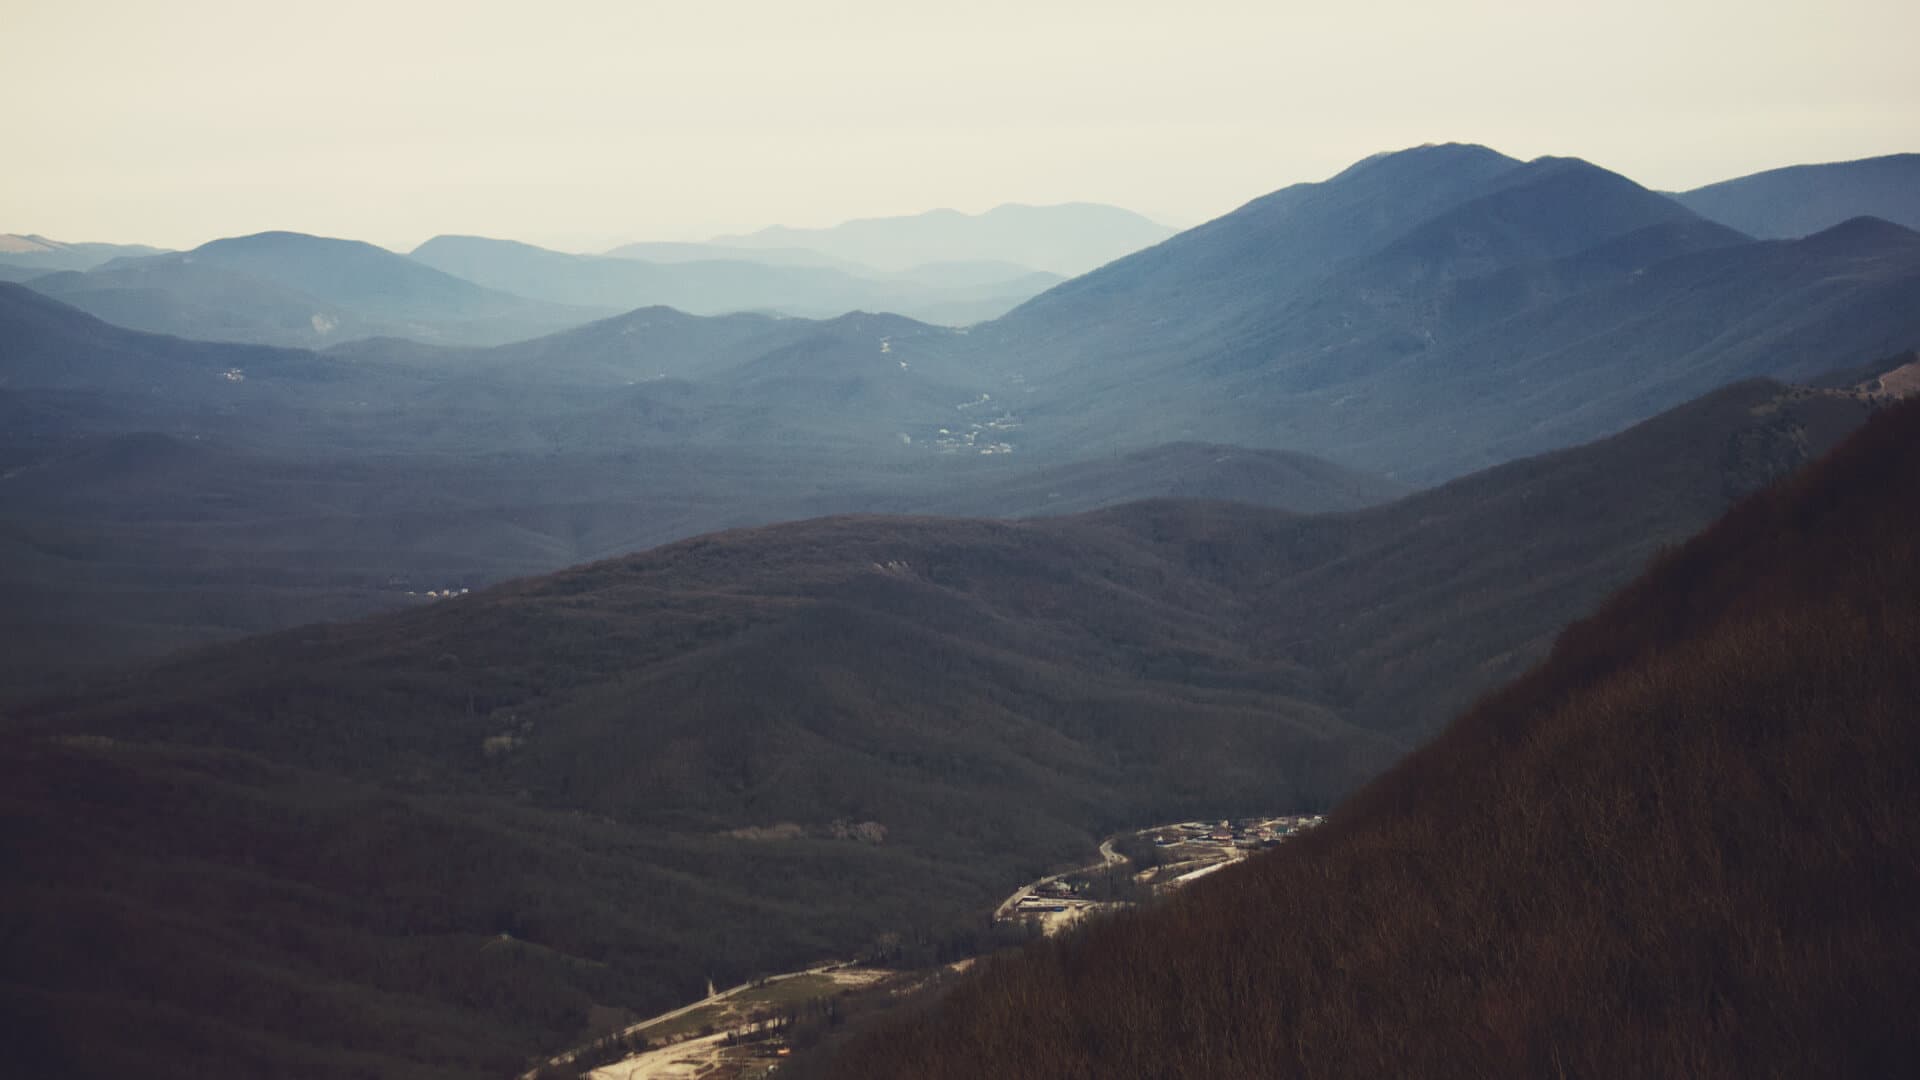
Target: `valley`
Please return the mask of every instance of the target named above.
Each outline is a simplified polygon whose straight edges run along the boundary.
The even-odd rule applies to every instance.
[[[1279,804],[1320,812],[1433,733],[1458,707],[1545,654],[1560,626],[1730,504],[1845,436],[1880,407],[1874,395],[1741,383],[1600,443],[1507,466],[1370,507],[1316,514],[1201,499],[1159,499],[1063,516],[1008,520],[856,515],[731,530],[352,622],[307,627],[226,644],[6,710],[6,813],[25,823],[6,855],[22,872],[7,901],[36,948],[14,960],[56,1045],[71,1048],[54,1001],[78,993],[154,1034],[98,1049],[151,1063],[186,1033],[234,1047],[222,1034],[154,1016],[118,995],[128,979],[152,980],[194,1014],[250,1017],[253,1062],[334,1057],[343,1042],[399,1062],[429,1038],[445,1075],[524,1070],[530,1048],[573,1045],[596,1008],[652,1014],[696,998],[707,977],[728,985],[858,952],[888,934],[916,964],[951,962],[1020,929],[983,921],[1016,882],[1050,876],[1124,821],[1229,819]],[[331,1021],[288,1026],[277,1009],[235,1013],[224,986],[299,987],[317,980],[338,988]],[[1130,463],[1217,468],[1270,462],[1252,453],[1214,446]],[[163,970],[133,969],[154,939],[181,949]],[[111,966],[71,962],[103,941],[128,959]],[[1489,530],[1531,538],[1526,546],[1483,544]],[[252,943],[244,970],[228,961],[235,936]],[[1044,499],[1062,479],[1038,478],[1028,491]],[[178,866],[204,867],[182,891]]]
[[[1006,315],[958,330],[879,313],[812,319],[739,312],[700,317],[654,305],[616,314],[497,289],[368,244],[283,232],[217,240],[187,253],[122,252],[22,238],[20,258],[67,259],[65,285],[0,286],[0,550],[9,553],[0,697],[56,690],[117,663],[269,630],[393,609],[389,580],[478,587],[731,527],[841,513],[1061,514],[1161,496],[1228,498],[1310,512],[1359,508],[1510,461],[1590,441],[1749,376],[1800,382],[1894,358],[1920,340],[1920,237],[1890,220],[1808,219],[1809,232],[1755,240],[1627,178],[1576,158],[1511,159],[1485,147],[1445,144],[1374,156],[1322,182],[1293,185],[1046,289]],[[242,343],[211,346],[127,328],[193,333],[204,301],[268,310],[220,282],[296,294],[290,336],[225,334]],[[525,269],[514,281],[545,280],[561,253],[455,236],[422,247]],[[1890,162],[1831,172],[1827,215],[1898,207],[1881,199]],[[134,291],[153,318],[93,305],[100,322],[61,302],[109,295],[106,278],[133,273],[165,282]],[[804,260],[789,236],[775,244],[650,250],[673,275],[725,251]],[[980,228],[982,221],[863,224],[846,236]],[[46,647],[50,635],[79,632],[96,642],[86,651]],[[433,328],[509,324],[503,336]],[[640,266],[611,254],[593,265]]]

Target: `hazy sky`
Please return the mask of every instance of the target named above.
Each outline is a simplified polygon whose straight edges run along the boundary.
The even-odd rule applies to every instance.
[[[1118,203],[1180,225],[1196,223],[1289,182],[1321,179],[1368,153],[1432,141],[1481,141],[1515,157],[1574,154],[1669,190],[1780,165],[1920,150],[1919,3],[1914,1],[1614,0],[1608,3],[1238,2],[807,0],[551,0],[509,3],[393,0],[0,0],[0,230],[178,246],[272,227],[359,238],[402,249],[439,232],[476,232],[587,250],[631,238],[689,239],[771,223],[823,225],[858,216],[1082,200]]]

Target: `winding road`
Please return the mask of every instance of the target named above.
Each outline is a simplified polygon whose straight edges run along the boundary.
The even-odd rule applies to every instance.
[[[622,1028],[617,1034],[622,1035],[643,1030],[681,1017],[696,1010],[704,1008],[760,986],[804,976],[822,974],[853,966],[853,961],[832,961],[804,969],[777,974],[746,982]],[[710,1037],[703,1037],[669,1045],[676,1048],[724,1038],[725,1031]],[[557,1065],[571,1062],[580,1051],[574,1050],[550,1059],[548,1063]],[[523,1074],[521,1080],[529,1080],[534,1073]]]
[[[1102,869],[1127,860],[1113,846],[1118,839],[1135,833],[1129,832],[1114,835],[1102,841],[1098,847],[1103,861],[1073,868],[1029,883],[1012,894],[995,909],[993,919],[997,921],[1004,919],[1016,908],[1020,901],[1032,894],[1036,889],[1074,875]]]

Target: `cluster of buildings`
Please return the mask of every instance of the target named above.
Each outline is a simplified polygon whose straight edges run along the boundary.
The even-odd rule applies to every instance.
[[[1291,836],[1319,825],[1325,820],[1323,815],[1284,815],[1276,817],[1220,821],[1216,823],[1188,822],[1165,827],[1153,833],[1154,843],[1161,848],[1198,843],[1246,849],[1271,847]]]
[[[1149,838],[1162,853],[1157,863],[1132,874],[1134,882],[1156,891],[1177,888],[1233,864],[1258,849],[1272,847],[1325,821],[1322,815],[1284,815],[1216,822],[1185,822],[1146,829],[1132,835]],[[1127,905],[1133,901],[1103,891],[1101,900],[1081,891],[1091,875],[1114,867],[1118,857],[1108,844],[1103,846],[1108,862],[1040,880],[1000,907],[994,916],[998,920],[1037,918],[1044,933],[1055,934],[1091,911]]]
[[[939,428],[932,442],[941,453],[975,452],[984,455],[1013,453],[1014,445],[1004,439],[1003,434],[1017,429],[1022,425],[1009,413],[1002,409],[999,415],[982,421],[969,422],[958,428]],[[955,409],[965,412],[986,406],[992,407],[992,395],[982,394],[978,399],[958,404]]]
[[[1013,444],[999,437],[999,433],[1008,432],[1018,428],[1020,423],[1009,416],[1001,416],[982,423],[969,423],[964,430],[939,428],[933,440],[937,449],[944,453],[971,451],[983,454],[1000,454],[1013,452]]]
[[[1014,915],[1061,913],[1077,907],[1088,906],[1089,902],[1080,898],[1069,883],[1063,879],[1041,883],[1015,905]]]

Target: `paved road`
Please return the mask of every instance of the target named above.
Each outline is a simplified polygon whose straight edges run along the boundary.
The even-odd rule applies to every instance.
[[[995,909],[993,917],[996,921],[1006,918],[1013,909],[1036,889],[1074,875],[1105,868],[1114,864],[1126,861],[1126,857],[1117,852],[1113,845],[1120,838],[1134,834],[1130,832],[1114,835],[1102,841],[1098,847],[1103,861],[1078,867],[1034,881],[1018,889]]]
[[[822,974],[850,966],[853,961],[834,961],[795,971],[772,975],[760,980],[746,982],[677,1008],[638,1022],[620,1030],[621,1035],[641,1030],[661,1023],[679,1018],[694,1011],[722,1001],[758,986],[808,975]],[[577,1055],[578,1049],[550,1059],[549,1064],[562,1064],[572,1061]],[[686,1045],[699,1040],[684,1040],[674,1046]],[[722,1031],[711,1038],[724,1038]],[[523,1074],[522,1080],[531,1074]]]
[[[849,966],[850,961],[834,961],[802,970],[771,975],[759,980],[746,982],[681,1007],[639,1022],[626,1028],[623,1032],[637,1031],[660,1023],[678,1018],[703,1007],[722,1001],[758,986],[808,975],[821,974]]]

